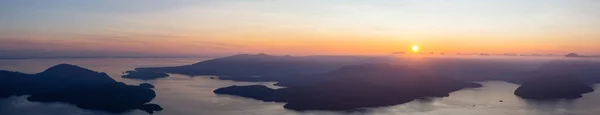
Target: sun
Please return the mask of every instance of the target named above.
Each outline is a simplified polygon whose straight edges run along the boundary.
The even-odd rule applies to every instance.
[[[419,46],[417,45],[413,45],[412,47],[412,51],[415,53],[419,52]]]

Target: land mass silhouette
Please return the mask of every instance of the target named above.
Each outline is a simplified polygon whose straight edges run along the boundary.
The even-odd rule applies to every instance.
[[[600,56],[596,55],[589,56],[576,54],[577,53],[568,53],[570,54],[566,54],[565,57],[569,57],[580,58],[599,58]]]
[[[159,73],[168,73],[181,74],[191,76],[214,75],[223,80],[246,81],[266,81],[277,82],[276,85],[288,87],[288,86],[305,85],[312,82],[321,80],[322,78],[314,75],[330,72],[345,66],[375,63],[392,63],[411,64],[412,68],[418,68],[427,69],[436,76],[451,77],[458,80],[471,81],[480,81],[493,80],[512,81],[518,75],[524,71],[521,67],[533,66],[527,63],[498,61],[480,60],[453,58],[427,58],[420,61],[390,58],[385,56],[301,56],[297,57],[293,56],[277,56],[262,54],[253,55],[249,54],[240,54],[237,55],[209,60],[189,65],[170,67],[146,67],[136,68],[136,71],[147,71]],[[425,63],[414,63],[416,62],[427,62]]]
[[[189,65],[170,67],[144,67],[134,69],[137,71],[146,71],[160,73],[168,73],[181,74],[191,76],[195,76],[210,75],[219,76],[219,79],[225,80],[244,81],[265,81],[286,82],[286,85],[296,85],[294,81],[304,79],[304,76],[309,76],[315,74],[326,73],[347,65],[353,65],[381,61],[387,59],[383,57],[365,56],[301,56],[297,57],[293,56],[275,56],[263,54],[258,54],[254,55],[248,54],[241,54],[208,60]]]
[[[449,96],[449,93],[465,88],[472,88],[481,87],[480,84],[470,82],[458,81],[450,78],[430,76],[425,71],[392,64],[365,64],[348,66],[323,74],[317,76],[326,77],[324,80],[309,85],[274,89],[259,85],[243,86],[233,86],[217,89],[213,92],[217,94],[233,95],[271,102],[283,102],[287,103],[284,108],[301,111],[308,110],[354,110],[362,108],[371,107],[389,106],[409,102],[415,99],[420,99],[434,97],[442,97]]]
[[[128,85],[124,83],[115,81],[105,73],[97,72],[74,65],[64,64],[60,64],[49,68],[41,73],[33,74],[27,74],[23,73],[0,70],[0,98],[4,97],[28,95],[27,100],[35,102],[58,102],[71,104],[83,109],[98,110],[113,113],[121,113],[137,109],[152,113],[163,109],[158,105],[148,103],[156,96],[151,84],[141,84],[140,86]]]
[[[600,82],[600,62],[584,60],[555,60],[543,65],[535,71],[528,72],[521,81],[516,81],[522,85],[515,90],[514,94],[520,97],[528,99],[542,100],[563,99],[570,99],[581,98],[583,94],[595,91],[591,86],[592,85]]]
[[[528,99],[541,100],[566,99],[572,99],[581,98],[583,94],[595,91],[593,88],[579,81],[577,78],[569,76],[554,76],[552,77],[537,77],[531,78],[524,83],[515,90],[514,94],[522,98]]]
[[[274,56],[263,54],[254,55],[240,54],[206,61],[184,66],[168,67],[137,68],[136,71],[145,71],[183,74],[192,76],[199,75],[215,75],[225,80],[250,81],[274,81],[279,85],[287,88],[273,89],[263,86],[232,86],[218,89],[213,92],[218,94],[235,95],[265,101],[286,102],[286,108],[297,110],[344,110],[369,107],[385,106],[404,103],[412,100],[421,98],[445,96],[450,92],[469,87],[476,87],[480,86],[469,81],[504,81],[521,85],[514,94],[525,99],[534,99],[538,100],[549,99],[574,98],[581,97],[581,94],[591,92],[590,85],[600,82],[600,62],[594,61],[560,59],[541,65],[524,61],[511,61],[464,58],[396,58],[339,56],[305,56],[301,57],[285,56]]]

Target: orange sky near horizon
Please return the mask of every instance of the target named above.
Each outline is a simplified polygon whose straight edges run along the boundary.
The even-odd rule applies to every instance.
[[[386,55],[395,52],[411,52],[412,45],[419,45],[421,53],[437,52],[456,53],[483,53],[502,54],[506,53],[523,54],[563,54],[574,52],[585,54],[593,54],[600,48],[593,45],[600,42],[596,40],[583,41],[573,44],[583,44],[575,47],[561,46],[560,38],[556,43],[550,42],[539,43],[539,41],[531,40],[491,39],[462,39],[447,37],[430,40],[426,39],[418,39],[412,40],[413,37],[391,36],[363,35],[357,35],[349,34],[346,36],[324,35],[318,35],[314,34],[304,36],[300,35],[296,36],[287,36],[275,37],[271,35],[260,36],[232,37],[226,40],[198,39],[195,37],[171,36],[162,36],[156,39],[140,36],[126,36],[126,38],[138,38],[143,40],[130,39],[130,41],[122,40],[90,39],[55,40],[46,36],[42,38],[25,40],[13,39],[17,42],[12,45],[6,45],[3,47],[22,47],[24,44],[30,48],[38,47],[50,50],[93,50],[98,49],[118,51],[139,52],[144,52],[151,51],[158,54],[176,54],[187,55],[204,54],[229,55],[239,53],[264,53],[284,55],[324,55],[328,54],[345,55]],[[583,45],[588,43],[590,47]]]
[[[182,56],[227,55],[242,53],[263,53],[283,55],[386,55],[396,52],[411,52],[412,45],[419,44],[421,53],[436,52],[456,53],[527,54],[564,54],[572,52],[587,55],[600,55],[600,1],[578,0],[556,0],[548,1],[524,0],[517,1],[505,0],[474,1],[464,0],[451,1],[387,0],[360,1],[314,0],[264,1],[257,0],[239,1],[218,1],[214,0],[198,1],[188,0],[160,1],[148,1],[143,5],[133,1],[69,1],[61,3],[49,2],[8,2],[0,7],[10,12],[0,12],[5,17],[0,19],[0,58],[4,55],[35,55],[41,52],[53,56],[92,56],[103,55],[118,56],[122,55],[141,56]]]

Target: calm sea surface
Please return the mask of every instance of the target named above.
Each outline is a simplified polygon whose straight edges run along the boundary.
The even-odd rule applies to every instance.
[[[540,102],[522,100],[512,94],[518,86],[510,83],[495,81],[481,82],[485,87],[473,89],[466,89],[451,93],[449,97],[424,100],[417,100],[412,102],[394,106],[368,109],[363,112],[344,113],[340,112],[318,111],[298,112],[285,110],[282,103],[270,103],[232,96],[216,95],[211,92],[215,89],[232,85],[242,85],[261,84],[276,88],[272,82],[262,82],[258,83],[217,80],[206,77],[191,77],[180,75],[171,75],[171,77],[149,81],[126,79],[120,77],[123,71],[131,70],[137,67],[160,66],[170,66],[190,64],[205,60],[201,58],[103,58],[99,59],[16,59],[0,60],[0,70],[6,70],[30,73],[38,73],[51,66],[63,63],[73,64],[97,71],[106,72],[114,79],[129,84],[137,84],[146,82],[154,84],[157,97],[153,102],[162,106],[164,110],[155,115],[283,115],[319,115],[323,114],[332,115],[348,114],[359,115],[365,114],[372,115],[596,115],[600,113],[600,91],[587,94],[581,99],[570,101]],[[99,111],[83,110],[70,105],[59,103],[45,103],[29,102],[23,97],[13,97],[5,99],[0,99],[0,115],[112,115],[112,114]],[[122,115],[144,115],[148,113],[136,110],[126,113]],[[600,88],[599,84],[596,89]]]

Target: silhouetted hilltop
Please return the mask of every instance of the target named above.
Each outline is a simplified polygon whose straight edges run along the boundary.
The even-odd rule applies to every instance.
[[[470,87],[481,87],[481,85],[476,83],[457,81],[450,78],[429,76],[427,72],[402,66],[389,64],[365,64],[363,65],[356,65],[346,66],[331,72],[319,75],[318,76],[323,78],[322,81],[315,82],[310,85],[297,86],[279,89],[271,89],[267,87],[255,85],[251,86],[232,86],[218,89],[214,91],[217,94],[235,95],[265,101],[286,102],[285,108],[296,110],[350,110],[369,107],[389,106],[409,102],[415,99],[434,97],[446,97],[451,92]]]
[[[168,77],[169,75],[164,73],[160,73],[149,71],[125,71],[126,75],[121,76],[124,78],[135,79],[149,80],[161,78]]]
[[[65,64],[61,64],[52,67],[38,74],[28,74],[6,71],[0,71],[0,97],[16,96],[23,95],[29,95],[28,100],[38,102],[61,102],[75,105],[80,108],[86,109],[99,110],[116,113],[120,113],[136,109],[140,109],[152,113],[161,110],[159,105],[151,104],[152,105],[145,104],[152,100],[155,96],[155,92],[149,88],[148,83],[144,86],[137,86],[127,85],[121,82],[117,82],[104,73],[97,72],[73,65]]]
[[[80,67],[74,65],[64,64],[60,64],[49,68],[42,72],[35,75],[36,76],[46,76],[38,78],[44,80],[44,82],[56,82],[51,84],[62,84],[71,86],[76,85],[102,85],[109,84],[117,82],[111,78],[105,73],[96,72],[91,70]]]
[[[566,55],[564,56],[566,57],[582,57],[582,56],[575,53],[570,53]]]
[[[570,53],[564,56],[567,57],[572,57],[587,58],[596,58],[600,57],[600,56],[596,55],[581,55],[574,53]]]
[[[166,73],[171,73],[182,74],[191,76],[208,75],[215,75],[220,76],[220,79],[243,81],[279,81],[293,79],[297,79],[297,77],[321,73],[325,73],[346,65],[350,65],[378,61],[385,58],[378,57],[356,56],[305,56],[301,57],[287,56],[275,56],[263,54],[251,55],[245,54],[231,56],[204,61],[189,65],[170,67],[160,67],[136,68],[137,71],[148,71]]]

